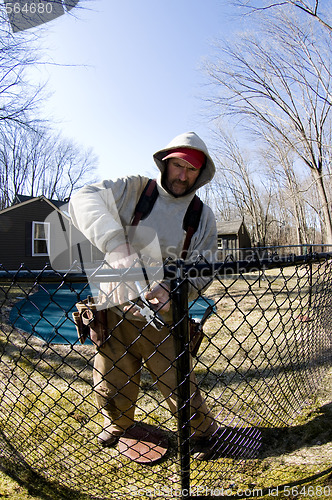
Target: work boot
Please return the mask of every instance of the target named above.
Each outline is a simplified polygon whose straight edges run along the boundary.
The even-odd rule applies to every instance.
[[[116,445],[118,441],[120,436],[112,433],[106,430],[103,430],[97,437],[98,444],[103,447],[112,447]]]

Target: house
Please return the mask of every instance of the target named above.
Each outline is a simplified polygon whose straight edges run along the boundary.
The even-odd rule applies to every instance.
[[[13,205],[0,211],[0,262],[6,270],[17,270],[23,263],[29,270],[42,270],[48,263],[56,270],[68,270],[74,261],[87,263],[99,261],[103,258],[100,252],[87,241],[82,234],[72,224],[67,210],[69,201],[48,200],[45,196],[33,197],[18,195],[15,199]]]
[[[236,221],[225,221],[217,223],[218,245],[218,260],[223,261],[229,256],[231,256],[236,260],[245,260],[251,248],[251,239],[249,233],[243,220],[238,220]]]

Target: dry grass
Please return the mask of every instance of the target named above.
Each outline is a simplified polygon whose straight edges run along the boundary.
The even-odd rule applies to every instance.
[[[265,281],[258,281],[256,275],[241,280],[236,277],[214,282],[206,294],[217,302],[217,310],[206,323],[206,335],[194,366],[201,389],[220,425],[238,429],[243,439],[232,450],[246,452],[239,458],[229,457],[206,463],[192,462],[192,484],[211,489],[224,488],[230,491],[271,488],[305,480],[330,468],[332,455],[331,406],[332,387],[331,378],[325,378],[320,392],[313,395],[322,376],[327,374],[326,359],[332,360],[324,350],[329,348],[322,317],[322,305],[314,297],[310,304],[308,296],[309,277],[307,268],[296,270],[292,268],[284,272],[277,270],[267,272]],[[147,372],[143,371],[136,419],[162,426],[171,437],[170,452],[165,461],[152,467],[140,466],[123,458],[116,449],[99,450],[94,436],[101,431],[101,417],[95,406],[92,381],[93,348],[88,346],[45,345],[43,341],[12,328],[8,323],[8,314],[11,302],[27,288],[6,290],[6,302],[2,308],[0,385],[1,389],[1,413],[0,425],[2,450],[1,463],[7,474],[0,483],[0,496],[15,491],[15,498],[129,498],[144,499],[158,489],[165,493],[154,498],[173,498],[169,488],[179,489],[179,463],[176,453],[175,422]],[[328,486],[331,472],[302,484]],[[314,281],[319,292],[323,275],[317,274]],[[264,444],[255,450],[261,438]],[[309,495],[314,500],[323,495]]]

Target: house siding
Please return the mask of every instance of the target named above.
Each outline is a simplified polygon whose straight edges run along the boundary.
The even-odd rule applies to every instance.
[[[44,200],[38,199],[30,203],[15,206],[15,209],[0,213],[0,263],[8,270],[18,269],[24,263],[26,267],[33,270],[42,269],[49,261],[49,256],[32,256],[32,221],[44,222],[45,218],[52,212],[53,208]]]
[[[226,222],[218,225],[218,241],[222,241],[222,248],[219,248],[218,253],[218,260],[224,261],[230,254],[234,259],[239,260],[246,259],[250,255],[251,243],[250,236],[243,222]]]
[[[69,219],[62,214],[43,198],[37,198],[30,201],[16,204],[0,213],[0,264],[7,270],[18,270],[23,263],[28,270],[41,270],[49,263],[54,270],[67,271],[75,260],[80,264],[81,260],[88,268],[91,262],[100,262],[103,258],[103,254],[95,248],[91,244],[71,223]],[[32,250],[32,230],[33,222],[48,222],[50,226],[50,255],[34,256]]]

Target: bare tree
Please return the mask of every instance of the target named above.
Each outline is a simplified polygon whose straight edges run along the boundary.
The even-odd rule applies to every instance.
[[[95,172],[97,161],[91,150],[84,150],[73,142],[58,135],[56,136],[45,130],[29,130],[17,127],[7,127],[5,132],[0,135],[0,172],[1,208],[9,206],[17,194],[23,194],[31,196],[38,196],[43,195],[50,199],[58,199],[63,200],[71,196],[72,191],[81,187],[88,180],[96,180]]]
[[[30,84],[27,69],[39,63],[39,46],[43,39],[43,29],[29,30],[30,26],[36,26],[69,11],[73,15],[74,7],[78,6],[79,0],[57,0],[53,2],[50,17],[44,9],[31,10],[24,16],[24,8],[18,10],[19,4],[2,2],[0,6],[0,208],[4,208],[11,204],[15,195],[20,193],[35,196],[43,194],[50,198],[63,199],[70,196],[71,192],[83,184],[88,173],[90,181],[96,165],[96,159],[91,150],[83,150],[72,141],[56,136],[46,129],[46,120],[40,117],[40,101],[45,98],[42,85]],[[30,3],[24,7],[29,8]]]
[[[325,233],[325,243],[332,243],[332,219],[329,207],[330,201],[326,184],[327,164],[331,154],[331,86],[332,80],[331,37],[321,30],[314,30],[309,26],[304,27],[298,24],[298,20],[283,16],[277,23],[263,26],[259,33],[241,36],[236,43],[219,45],[221,56],[207,67],[210,80],[215,84],[213,94],[210,99],[219,115],[231,117],[239,116],[254,133],[261,138],[269,134],[274,136],[284,148],[292,151],[303,165],[309,169],[318,190]]]
[[[252,14],[270,9],[293,7],[298,10],[315,19],[323,26],[332,32],[332,24],[330,16],[330,6],[328,6],[326,10],[326,5],[324,6],[322,0],[250,0],[235,0],[233,4],[244,8],[246,13]]]
[[[262,175],[253,164],[258,162],[253,162],[251,157],[239,143],[232,134],[226,133],[224,128],[220,128],[216,135],[216,156],[217,172],[213,182],[213,191],[215,198],[218,202],[214,204],[217,214],[219,211],[219,218],[225,220],[230,220],[238,217],[246,220],[247,224],[251,231],[254,243],[259,243],[265,245],[268,236],[269,218],[269,212],[274,194],[272,188],[269,184],[267,176],[264,177],[265,182],[262,182]],[[228,210],[225,210],[225,199],[227,203]]]
[[[36,64],[39,52],[38,48],[37,37],[35,33],[21,33],[13,34],[9,25],[5,9],[5,5],[1,4],[0,7],[0,127],[5,123],[15,123],[21,125],[32,127],[36,120],[36,112],[41,94],[42,86],[38,86],[29,84],[26,72],[29,67]]]
[[[40,46],[43,39],[44,29],[41,27],[34,31],[26,28],[40,25],[66,12],[71,15],[75,15],[80,9],[86,9],[87,0],[84,3],[78,0],[54,0],[48,4],[44,3],[37,7],[37,3],[0,2],[0,126],[4,121],[26,126],[32,127],[41,120],[37,118],[37,112],[40,101],[44,96],[42,92],[44,85],[29,84],[27,69],[39,63],[41,51]],[[46,11],[51,11],[48,15]]]
[[[294,237],[292,243],[303,244],[309,241],[309,235],[307,223],[307,218],[306,201],[304,196],[303,181],[303,172],[301,172],[301,182],[295,163],[295,154],[290,148],[286,149],[283,144],[279,142],[275,135],[265,136],[265,148],[261,155],[264,158],[267,171],[267,175],[271,177],[275,190],[279,211],[279,223],[285,227],[286,221],[290,224],[295,226],[296,242]]]

